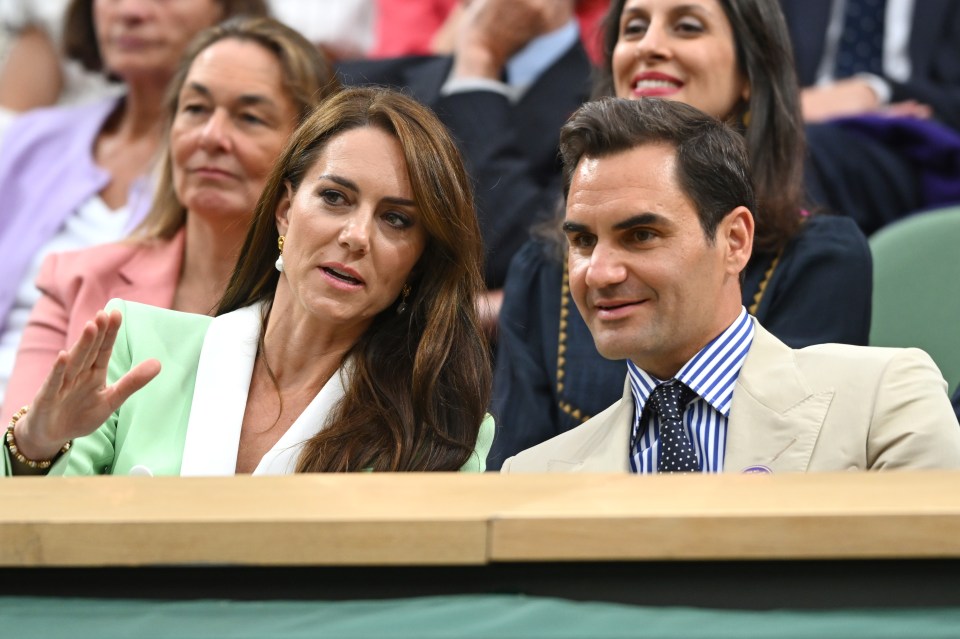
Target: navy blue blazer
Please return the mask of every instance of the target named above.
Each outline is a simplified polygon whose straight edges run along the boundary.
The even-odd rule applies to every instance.
[[[915,0],[908,51],[911,64],[911,75],[906,82],[898,82],[885,78],[891,85],[893,102],[912,99],[928,104],[933,108],[937,118],[955,129],[960,130],[960,3],[955,0]],[[823,55],[825,38],[831,11],[832,0],[780,0],[793,43],[797,72],[802,86],[813,85]]]
[[[569,294],[561,295],[564,262],[546,249],[542,240],[528,242],[514,258],[504,291],[491,413],[496,417],[497,429],[487,468],[498,469],[506,458],[573,428],[621,399],[626,372],[625,362],[606,360],[595,351],[593,339]],[[868,344],[872,295],[872,261],[867,240],[850,218],[823,215],[810,218],[799,233],[784,250],[753,313],[764,327],[794,349],[821,343]],[[750,310],[773,259],[770,255],[755,255],[744,273],[743,304]]]
[[[503,287],[511,259],[527,239],[531,224],[550,215],[561,191],[560,166],[558,155],[559,130],[568,117],[589,97],[591,86],[591,65],[579,39],[561,58],[545,71],[514,105],[503,95],[490,91],[469,91],[441,97],[440,91],[452,68],[452,57],[414,56],[383,60],[345,62],[338,67],[344,84],[380,84],[403,89],[435,111],[457,140],[474,184],[479,221],[486,249],[485,281],[489,289]]]

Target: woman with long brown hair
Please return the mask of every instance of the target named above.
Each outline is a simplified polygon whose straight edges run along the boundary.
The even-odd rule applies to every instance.
[[[493,420],[485,416],[491,373],[486,344],[474,305],[481,289],[481,243],[469,182],[452,138],[429,110],[397,92],[368,88],[344,91],[326,100],[298,130],[277,162],[260,199],[237,266],[214,319],[119,302],[88,324],[72,351],[61,356],[28,412],[16,414],[7,436],[8,472],[47,471],[58,454],[54,471],[74,474],[110,473],[209,474],[381,470],[385,471],[482,470],[492,438]]]

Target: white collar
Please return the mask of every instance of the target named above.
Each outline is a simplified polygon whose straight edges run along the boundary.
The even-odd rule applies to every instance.
[[[241,428],[249,391],[261,327],[262,304],[255,304],[214,318],[208,328],[200,354],[193,397],[181,464],[180,476],[213,475],[231,475],[235,473]],[[326,417],[343,396],[345,367],[341,366],[333,375],[287,431],[263,457],[253,474],[288,474],[293,472],[303,444],[323,427]]]

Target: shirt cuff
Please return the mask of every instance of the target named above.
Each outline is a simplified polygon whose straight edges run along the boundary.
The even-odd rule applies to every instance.
[[[880,105],[884,106],[890,103],[892,96],[892,89],[889,83],[884,79],[876,75],[868,73],[861,73],[854,76],[866,82],[871,89],[876,95]]]
[[[450,77],[442,86],[440,90],[440,95],[443,96],[474,91],[485,91],[499,93],[509,100],[513,99],[513,91],[511,87],[503,82],[486,78],[456,78]]]

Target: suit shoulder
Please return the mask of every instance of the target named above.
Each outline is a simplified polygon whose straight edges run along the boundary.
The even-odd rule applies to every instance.
[[[912,361],[932,364],[932,360],[926,352],[917,348],[884,347],[870,346],[859,346],[844,344],[818,344],[794,350],[795,356],[801,363],[807,361],[814,362],[818,361],[857,364],[861,365],[868,364],[886,365],[892,362],[903,362]]]
[[[812,346],[794,351],[796,365],[804,372],[805,378],[815,386],[828,386],[839,389],[846,389],[860,393],[875,392],[896,380],[911,380],[935,388],[944,383],[942,373],[929,355],[921,349],[913,348],[872,347],[834,344]]]
[[[141,333],[151,332],[158,337],[169,336],[182,339],[197,333],[203,335],[213,318],[209,316],[172,310],[141,303],[113,298],[106,306],[106,310],[120,310],[123,316],[123,322],[128,333],[136,332]]]
[[[537,445],[525,450],[510,458],[504,464],[505,472],[544,472],[560,469],[550,467],[550,462],[578,456],[578,452],[587,447],[598,437],[606,436],[608,423],[624,400],[620,399],[606,409],[580,425]]]
[[[17,162],[39,153],[46,158],[63,154],[64,139],[71,141],[86,136],[94,127],[98,127],[115,107],[118,99],[111,97],[103,100],[77,105],[58,105],[33,109],[18,116],[11,121],[3,137],[4,157]],[[40,142],[59,141],[56,146],[43,146]]]
[[[50,276],[60,278],[68,278],[72,276],[80,276],[88,278],[95,277],[103,273],[112,273],[133,256],[144,249],[143,245],[126,241],[122,241],[83,248],[76,250],[50,254],[44,260],[42,272]]]

